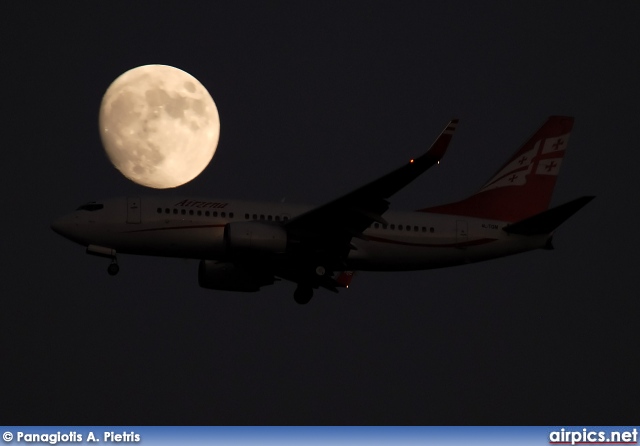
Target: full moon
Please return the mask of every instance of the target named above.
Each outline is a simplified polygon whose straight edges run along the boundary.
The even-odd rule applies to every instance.
[[[220,129],[218,110],[212,98],[204,86],[194,77],[182,70],[167,65],[146,65],[129,70],[120,76],[109,86],[101,102],[99,118],[100,134],[105,151],[113,164],[125,177],[143,186],[160,189],[176,187],[191,181],[203,171],[212,159],[218,144]]]

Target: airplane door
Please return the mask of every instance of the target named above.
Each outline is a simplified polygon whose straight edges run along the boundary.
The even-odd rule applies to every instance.
[[[459,220],[457,222],[457,241],[458,243],[462,242],[466,242],[468,239],[468,226],[467,221]]]
[[[141,223],[141,209],[140,198],[136,197],[127,197],[127,223],[132,224],[137,224]]]

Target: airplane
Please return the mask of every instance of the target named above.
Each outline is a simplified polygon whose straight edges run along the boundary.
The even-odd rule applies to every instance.
[[[315,289],[322,288],[335,292],[349,287],[355,271],[398,271],[421,270],[468,264],[537,249],[552,249],[553,231],[595,197],[585,196],[549,209],[551,197],[566,150],[574,119],[566,116],[551,116],[497,171],[476,193],[461,201],[404,212],[389,211],[389,198],[442,159],[458,124],[457,118],[450,121],[427,152],[385,175],[343,196],[320,206],[183,197],[175,198],[127,197],[87,203],[51,224],[55,232],[85,247],[87,253],[112,259],[107,271],[112,275],[118,274],[117,254],[128,254],[199,259],[198,280],[200,287],[215,290],[253,292],[282,279],[297,283],[293,299],[299,304],[309,303]]]

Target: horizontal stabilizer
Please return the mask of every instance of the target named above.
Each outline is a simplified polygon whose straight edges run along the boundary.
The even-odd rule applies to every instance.
[[[504,231],[511,234],[526,235],[534,235],[549,234],[574,214],[596,197],[590,196],[585,196],[525,219],[511,224],[505,227]]]

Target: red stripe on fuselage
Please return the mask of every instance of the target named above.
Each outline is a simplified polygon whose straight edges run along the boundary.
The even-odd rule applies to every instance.
[[[394,244],[406,246],[425,247],[444,248],[453,247],[457,248],[480,245],[490,243],[498,239],[487,238],[469,241],[443,244],[418,243],[410,242],[405,242],[388,239],[372,236],[366,237],[370,240],[382,243]]]

